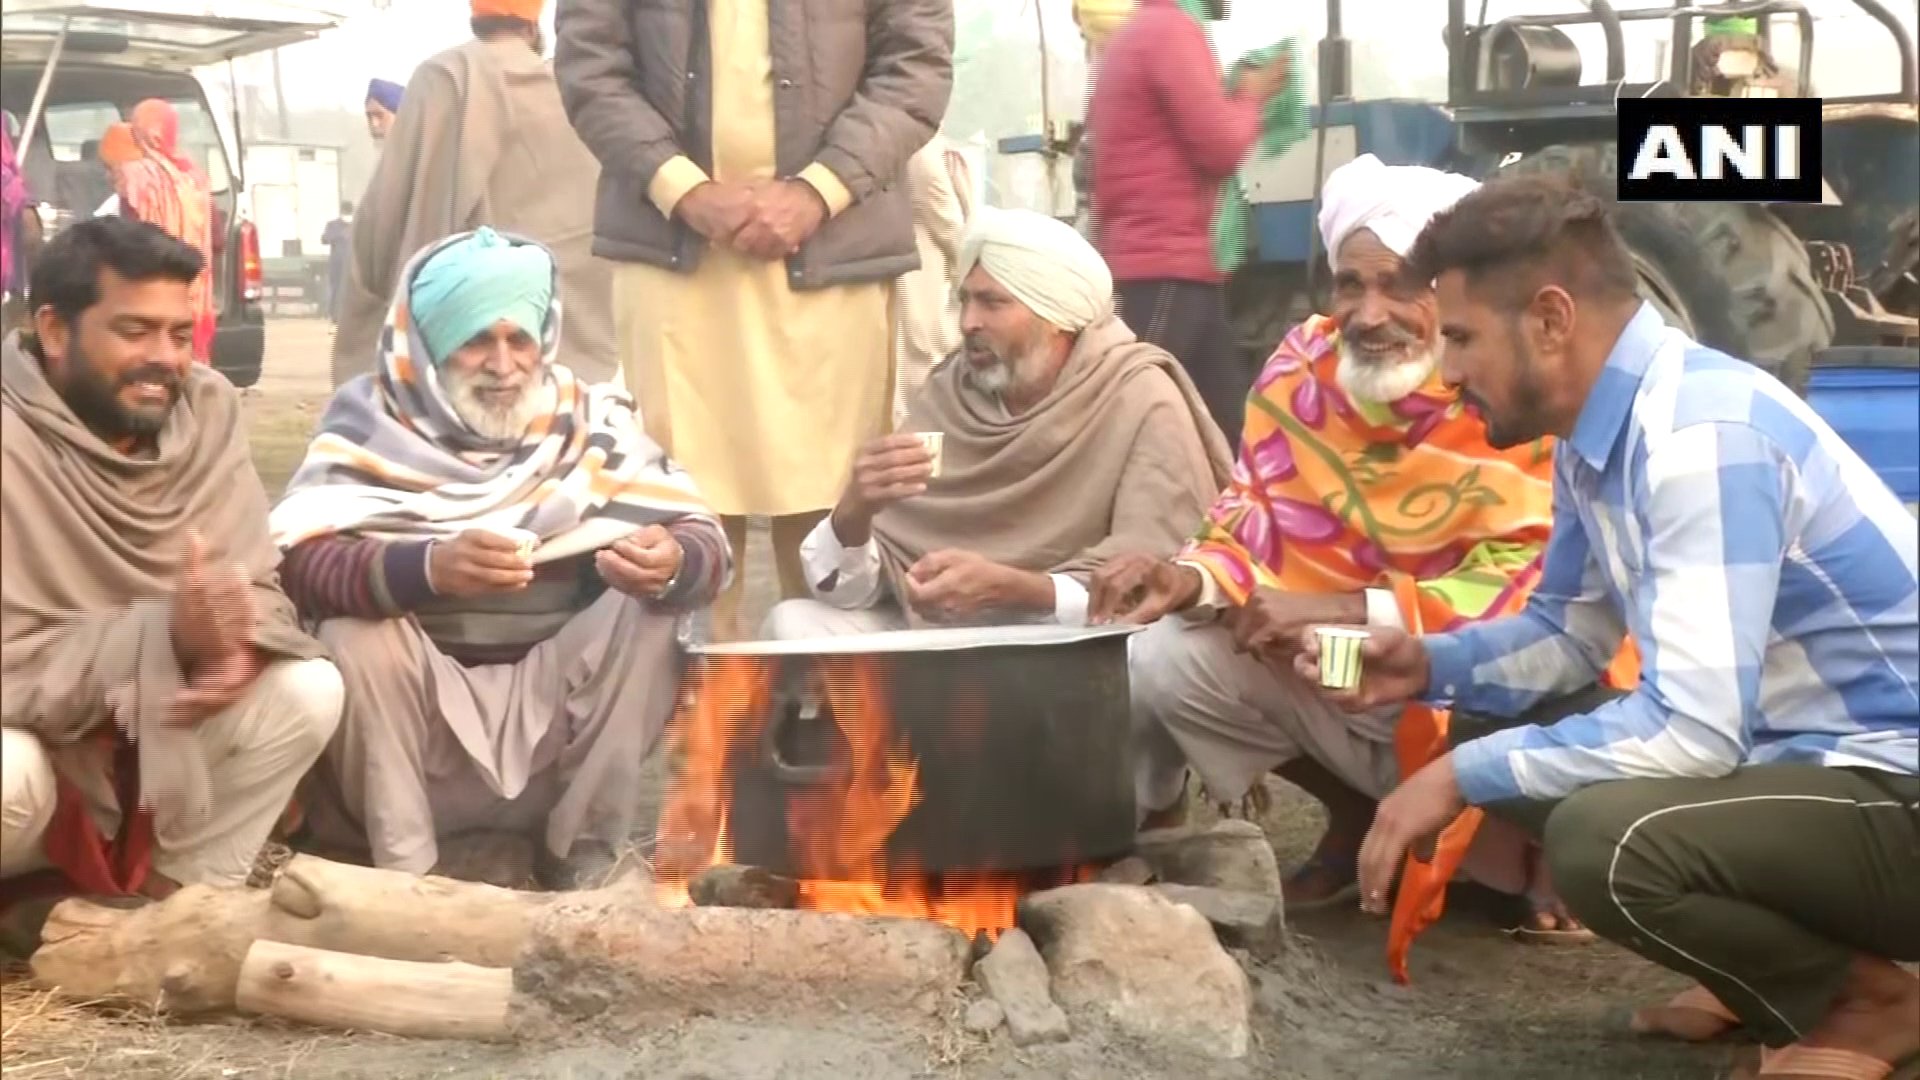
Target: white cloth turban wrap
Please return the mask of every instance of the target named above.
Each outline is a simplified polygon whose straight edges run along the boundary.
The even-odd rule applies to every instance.
[[[1033,211],[981,208],[961,253],[958,275],[961,280],[977,265],[1042,320],[1071,333],[1081,331],[1113,313],[1113,283],[1111,273],[1101,256],[1071,225]]]
[[[1324,183],[1318,222],[1330,266],[1334,264],[1342,244],[1355,231],[1364,228],[1374,233],[1384,246],[1405,258],[1419,234],[1433,217],[1479,187],[1479,182],[1466,176],[1418,166],[1387,166],[1372,154],[1363,155],[1331,172]]]

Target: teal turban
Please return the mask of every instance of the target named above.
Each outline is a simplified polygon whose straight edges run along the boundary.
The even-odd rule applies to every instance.
[[[453,352],[501,319],[511,322],[540,341],[554,294],[554,265],[548,252],[537,244],[516,244],[485,226],[435,253],[417,272],[411,285],[410,302],[411,317],[435,366],[442,365]]]

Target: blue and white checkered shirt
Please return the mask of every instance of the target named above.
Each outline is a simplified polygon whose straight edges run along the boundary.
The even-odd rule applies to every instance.
[[[1590,784],[1625,778],[1718,777],[1749,763],[1806,763],[1920,774],[1920,527],[1882,480],[1797,396],[1759,369],[1689,340],[1646,304],[1624,330],[1568,438],[1556,448],[1553,528],[1539,585],[1522,613],[1428,640],[1431,700],[1504,717],[1593,683],[1629,631],[1640,649],[1643,673],[1638,689],[1589,713],[1551,724],[1510,729],[1462,745],[1452,754],[1459,785],[1469,804],[1562,797]]]

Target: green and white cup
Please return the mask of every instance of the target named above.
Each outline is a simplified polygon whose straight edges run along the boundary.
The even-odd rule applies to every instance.
[[[1316,627],[1315,632],[1319,650],[1319,680],[1322,687],[1340,690],[1350,690],[1359,686],[1362,670],[1362,647],[1370,635],[1369,631],[1350,627]]]

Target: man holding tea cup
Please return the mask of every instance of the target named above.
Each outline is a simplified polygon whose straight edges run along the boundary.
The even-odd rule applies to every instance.
[[[782,602],[768,617],[767,637],[798,638],[927,626],[1030,622],[1085,623],[1089,577],[1113,552],[1146,550],[1169,555],[1178,547],[1188,514],[1197,515],[1228,477],[1227,445],[1186,374],[1165,350],[1142,342],[1114,315],[1111,275],[1091,245],[1068,225],[1032,211],[981,210],[960,260],[963,348],[935,369],[911,400],[903,431],[870,442],[857,453],[849,483],[831,514],[808,536],[801,550],[814,598]]]

